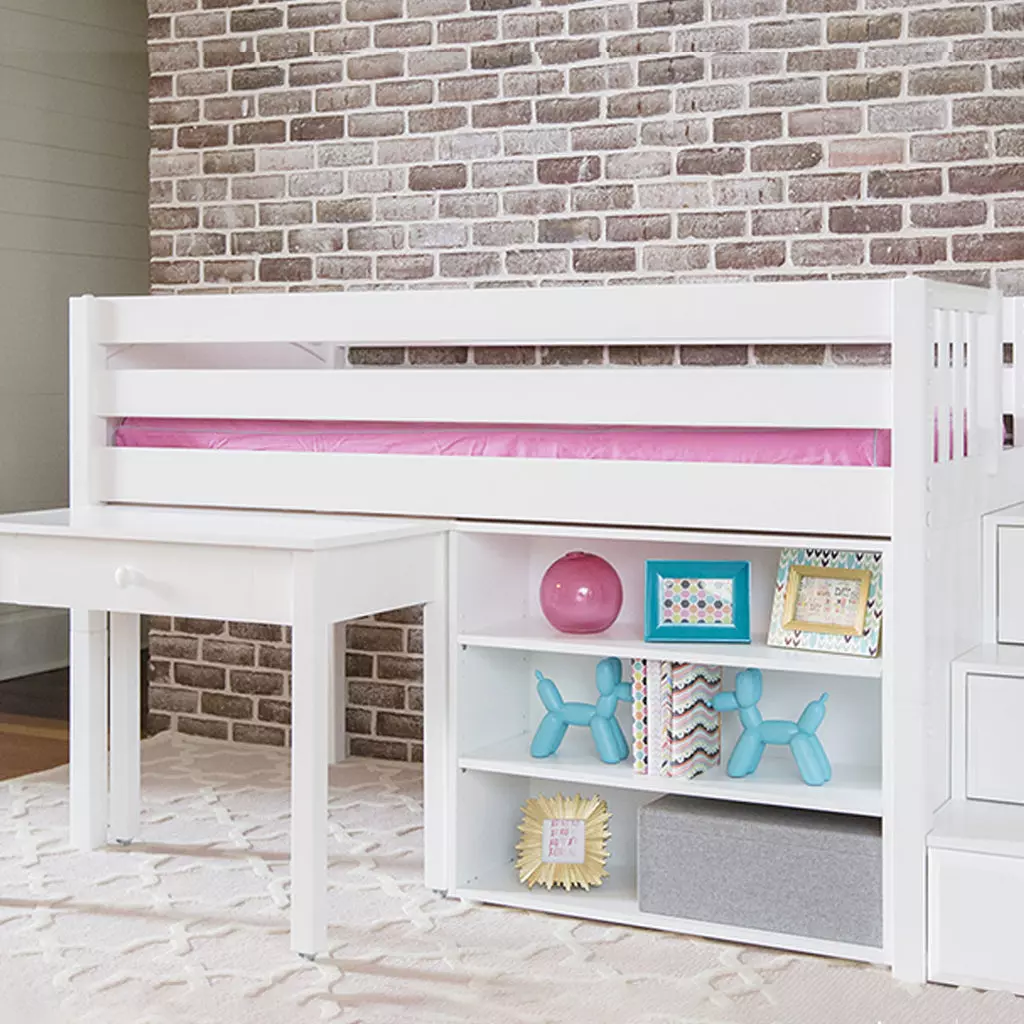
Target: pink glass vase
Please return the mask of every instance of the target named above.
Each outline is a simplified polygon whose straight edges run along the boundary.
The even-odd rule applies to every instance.
[[[612,565],[597,555],[580,551],[573,551],[563,556],[550,565],[543,576],[540,587],[540,604],[544,616],[555,629],[569,634],[586,634],[602,632],[614,623],[621,609],[623,597],[621,580]]]

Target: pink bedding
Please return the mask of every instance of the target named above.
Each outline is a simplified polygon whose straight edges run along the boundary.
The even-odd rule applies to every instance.
[[[544,458],[854,466],[890,466],[890,432],[867,429],[727,429],[632,427],[597,427],[265,421],[152,419],[130,418],[116,428],[114,444],[125,447],[261,450]]]

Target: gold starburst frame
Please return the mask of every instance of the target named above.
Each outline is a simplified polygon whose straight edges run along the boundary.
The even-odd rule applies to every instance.
[[[528,800],[522,809],[524,817],[518,828],[522,836],[516,847],[518,853],[516,865],[520,880],[530,887],[538,883],[546,886],[548,890],[557,885],[569,890],[577,886],[585,890],[600,885],[608,874],[604,867],[608,857],[606,842],[609,837],[608,825],[610,814],[604,800],[598,797],[584,798],[578,795],[570,798],[559,794],[553,797],[539,796]]]

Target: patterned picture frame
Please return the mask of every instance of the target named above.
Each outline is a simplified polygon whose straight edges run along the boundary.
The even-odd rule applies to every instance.
[[[645,641],[650,642],[693,642],[750,643],[750,595],[751,581],[750,562],[740,561],[647,560],[646,566],[645,613]]]
[[[767,642],[769,646],[876,658],[881,652],[882,613],[882,561],[880,553],[819,549],[785,548],[780,555]],[[805,588],[809,590],[807,599],[801,594]]]

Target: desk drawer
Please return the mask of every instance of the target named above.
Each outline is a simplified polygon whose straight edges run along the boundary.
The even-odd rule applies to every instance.
[[[971,798],[1024,804],[1024,774],[1020,770],[1020,747],[1024,718],[1024,678],[970,674],[966,677],[966,728],[967,732],[966,797]]]
[[[1024,919],[1024,859],[954,850],[930,850],[928,856],[928,976],[931,981],[1009,991],[1024,995],[1024,957],[1021,950],[1021,923]]]
[[[997,537],[997,638],[1000,643],[1024,644],[1024,526],[999,526]]]
[[[221,548],[184,544],[34,536],[0,536],[0,601],[32,605],[64,607],[77,606],[103,610],[246,620],[290,622],[291,598],[291,556],[288,552],[255,548]]]

